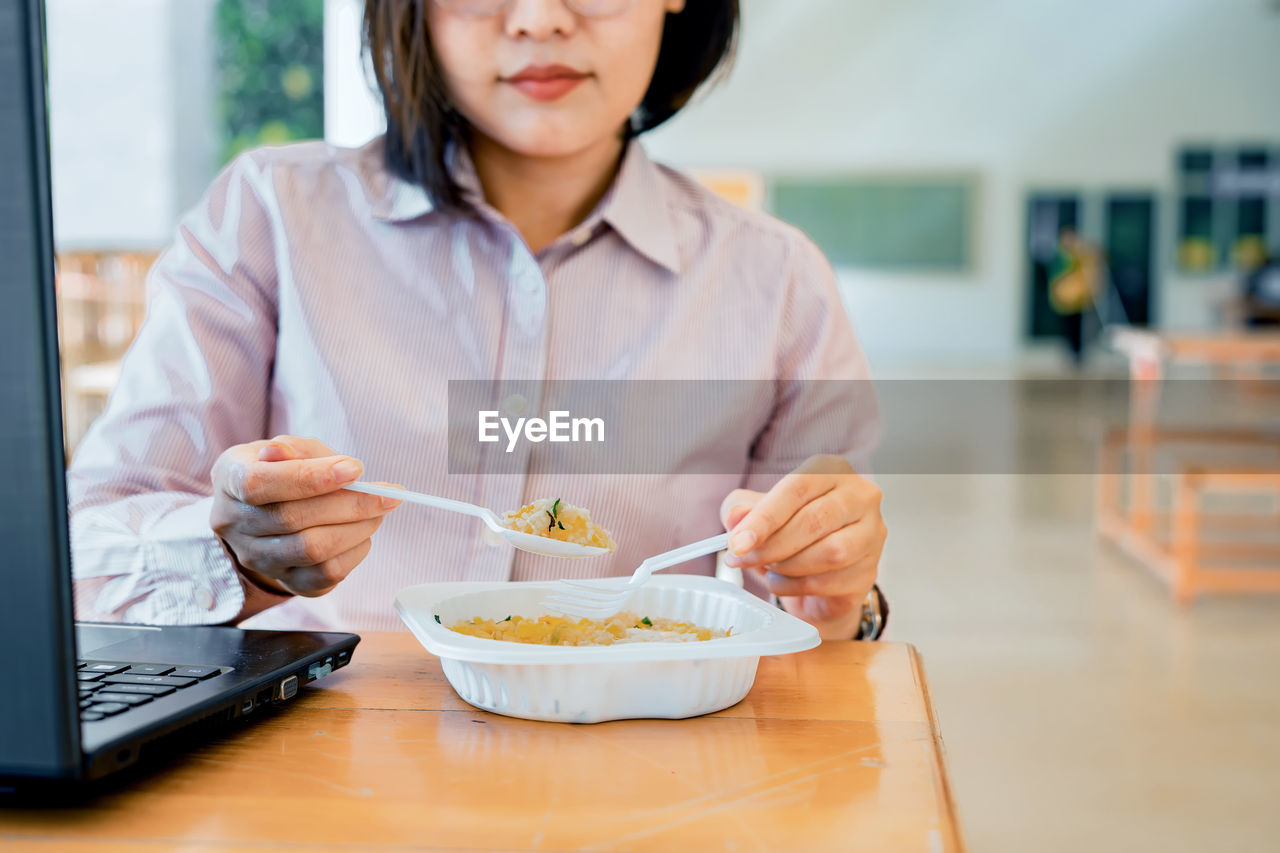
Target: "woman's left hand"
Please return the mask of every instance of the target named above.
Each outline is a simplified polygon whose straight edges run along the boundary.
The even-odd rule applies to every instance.
[[[858,632],[862,604],[875,581],[887,530],[880,513],[881,491],[876,485],[858,475],[845,459],[835,456],[815,456],[783,478],[767,494],[745,489],[733,490],[722,503],[721,520],[732,533],[726,564],[759,573],[788,612],[815,625],[824,639],[849,639]]]

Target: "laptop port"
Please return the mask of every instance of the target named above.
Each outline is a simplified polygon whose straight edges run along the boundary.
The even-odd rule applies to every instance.
[[[254,700],[250,698],[241,703],[241,714],[244,715],[252,712],[254,708]]]
[[[318,661],[308,667],[307,680],[312,681],[325,676],[332,672],[332,665],[329,663]]]
[[[262,706],[268,704],[271,698],[271,689],[267,688],[259,691],[256,698],[256,706]]]
[[[290,699],[295,696],[298,690],[298,680],[297,676],[289,676],[281,681],[278,687],[277,698],[282,701]]]

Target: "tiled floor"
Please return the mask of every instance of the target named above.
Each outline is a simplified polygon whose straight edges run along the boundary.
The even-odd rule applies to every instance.
[[[1145,571],[1095,540],[1092,525],[1091,476],[895,476],[879,477],[885,492],[885,514],[891,529],[882,575],[894,607],[890,639],[912,642],[921,650],[939,714],[963,828],[974,851],[1256,851],[1280,849],[1280,596],[1217,597],[1180,609]]]

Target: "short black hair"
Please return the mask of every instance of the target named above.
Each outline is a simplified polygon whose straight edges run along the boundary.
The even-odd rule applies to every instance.
[[[468,206],[445,161],[450,143],[465,144],[470,126],[451,103],[430,37],[427,4],[433,0],[367,0],[364,19],[364,43],[382,99],[387,123],[385,142],[386,167],[394,174],[425,189],[435,206],[465,210]],[[700,86],[730,62],[734,51],[740,14],[738,0],[689,0],[681,12],[667,15],[656,66],[648,89],[624,131],[629,138],[655,128],[680,111]]]

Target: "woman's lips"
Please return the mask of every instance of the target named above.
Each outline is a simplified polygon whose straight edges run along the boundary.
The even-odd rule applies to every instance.
[[[552,65],[548,66],[529,66],[504,80],[525,95],[537,101],[552,101],[564,96],[586,80],[589,75],[566,66]]]

